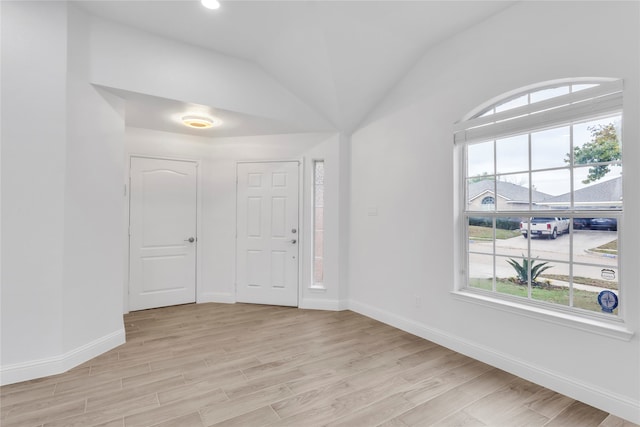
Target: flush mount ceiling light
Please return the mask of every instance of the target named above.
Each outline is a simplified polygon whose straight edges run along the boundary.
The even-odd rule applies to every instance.
[[[184,125],[193,128],[202,129],[209,128],[220,125],[221,121],[212,119],[208,117],[198,116],[192,115],[182,116],[182,121]]]
[[[209,9],[215,10],[220,8],[220,2],[217,0],[201,0],[201,4],[205,7]]]

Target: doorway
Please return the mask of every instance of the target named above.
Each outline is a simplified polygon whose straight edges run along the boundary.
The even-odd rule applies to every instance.
[[[129,310],[137,310],[195,302],[196,298],[197,207],[197,163],[192,161],[175,160],[141,157],[131,157],[130,164],[129,264]]]
[[[238,163],[237,168],[237,235],[236,258],[236,301],[241,302],[289,306],[298,306],[299,260],[299,161],[284,161],[282,162]]]

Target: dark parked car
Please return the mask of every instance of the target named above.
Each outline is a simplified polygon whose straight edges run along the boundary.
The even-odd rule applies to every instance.
[[[591,220],[590,218],[574,218],[573,221],[573,230],[589,229]]]
[[[606,230],[617,231],[617,218],[593,218],[590,222],[590,228],[593,230]]]

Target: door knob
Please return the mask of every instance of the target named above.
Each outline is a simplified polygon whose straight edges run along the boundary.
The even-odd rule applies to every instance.
[[[298,241],[296,239],[292,239],[291,242],[293,244],[294,244]]]
[[[190,237],[190,238],[184,240],[185,242],[189,241],[188,242],[192,243],[196,240],[195,239],[194,237]]]

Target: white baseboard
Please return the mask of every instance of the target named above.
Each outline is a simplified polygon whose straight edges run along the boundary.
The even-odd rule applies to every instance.
[[[120,345],[125,343],[125,331],[123,328],[61,355],[48,358],[19,363],[0,367],[0,385],[6,385],[15,383],[62,373]]]
[[[640,402],[616,393],[534,365],[528,362],[516,359],[509,355],[461,338],[452,336],[445,332],[379,308],[350,300],[348,309],[387,324],[438,344],[545,387],[635,423],[640,423]]]
[[[327,299],[307,298],[301,300],[299,304],[299,308],[304,309],[324,310],[331,311],[340,311],[348,309],[348,302],[346,301]]]
[[[206,292],[198,295],[197,303],[211,303],[209,302],[218,303],[223,303],[232,304],[236,303],[235,295],[233,293],[213,292]]]

